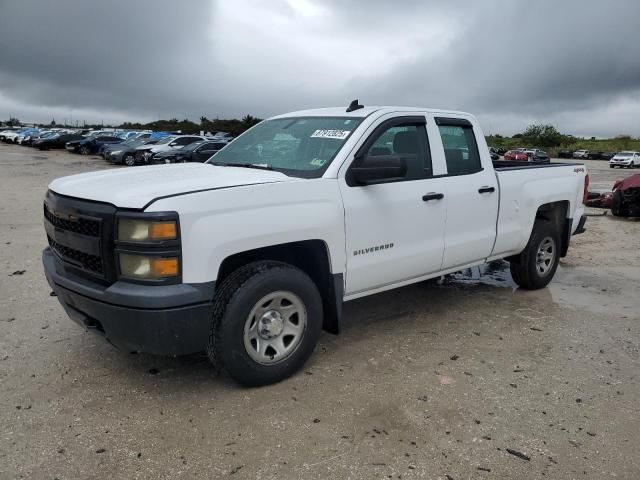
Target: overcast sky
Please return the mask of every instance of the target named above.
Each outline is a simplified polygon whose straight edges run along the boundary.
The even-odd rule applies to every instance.
[[[285,0],[135,0],[0,0],[0,120],[14,115],[24,121],[75,120],[93,122],[149,121],[160,118],[234,118],[249,114],[262,117],[305,108],[346,105],[355,98],[368,105],[407,105],[462,110],[476,114],[488,133],[514,134],[532,123],[554,123],[562,132],[585,136],[640,135],[640,0],[485,0],[481,1]]]

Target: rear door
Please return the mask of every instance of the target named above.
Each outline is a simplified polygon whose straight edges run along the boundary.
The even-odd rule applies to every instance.
[[[435,124],[431,128],[434,145],[434,155],[443,155],[446,164],[447,174],[438,179],[446,199],[445,248],[441,270],[444,270],[483,260],[491,254],[495,240],[499,198],[498,185],[491,161],[487,155],[483,156],[479,153],[486,150],[481,131],[477,131],[469,120],[462,118],[435,117]]]
[[[356,155],[346,162],[347,169],[354,165],[361,153],[372,156],[380,156],[382,163],[385,157],[396,156],[404,158],[407,164],[407,174],[404,178],[371,185],[359,185],[349,181],[349,170],[339,180],[345,211],[347,269],[345,293],[353,296],[369,290],[382,289],[389,285],[411,280],[438,270],[441,264],[444,244],[444,223],[446,208],[438,189],[440,180],[433,177],[432,163],[424,116],[394,116],[384,117],[367,131]]]

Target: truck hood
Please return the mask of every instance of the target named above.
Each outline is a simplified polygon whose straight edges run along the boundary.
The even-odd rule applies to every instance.
[[[142,209],[155,199],[197,191],[296,180],[279,172],[235,167],[224,167],[198,163],[149,166],[118,169],[86,173],[60,178],[50,183],[49,189],[56,193],[67,196],[114,204],[116,207]]]

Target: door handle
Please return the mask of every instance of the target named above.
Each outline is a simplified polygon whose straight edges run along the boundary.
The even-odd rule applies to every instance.
[[[422,200],[426,202],[432,200],[439,200],[443,198],[445,194],[439,193],[431,192],[424,195],[423,194]]]
[[[480,188],[479,188],[478,192],[481,194],[484,193],[491,193],[495,192],[495,187],[491,186],[484,186]]]

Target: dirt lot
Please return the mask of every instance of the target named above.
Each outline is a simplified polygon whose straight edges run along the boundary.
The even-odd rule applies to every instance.
[[[204,357],[160,358],[119,352],[71,322],[49,292],[39,259],[45,240],[42,224],[42,198],[48,182],[55,177],[107,167],[101,159],[1,145],[0,150],[0,470],[0,478],[71,479],[126,478],[343,479],[350,478],[507,479],[640,478],[640,381],[640,253],[640,222],[604,216],[590,217],[585,235],[577,236],[551,287],[530,293],[515,289],[503,262],[455,276],[440,283],[423,283],[346,304],[344,332],[340,337],[324,334],[314,356],[300,374],[278,385],[257,389],[242,389],[223,376],[215,376]],[[631,171],[609,170],[607,162],[588,161],[593,186],[603,191]]]

